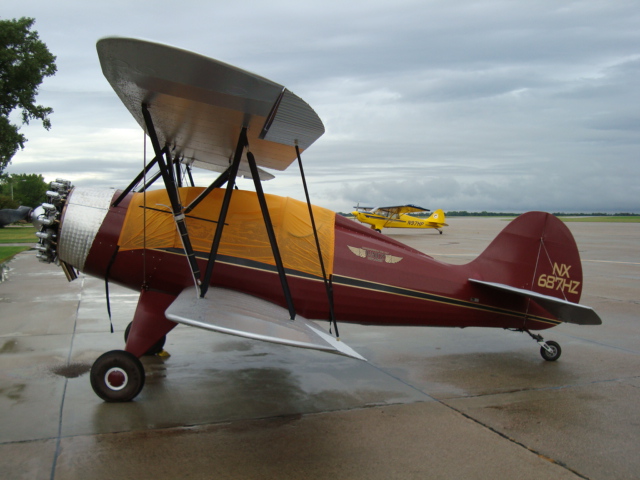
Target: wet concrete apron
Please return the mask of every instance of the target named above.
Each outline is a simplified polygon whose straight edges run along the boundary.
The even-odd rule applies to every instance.
[[[69,284],[59,268],[38,263],[32,251],[17,256],[0,288],[0,475],[4,478],[422,478],[539,478],[549,475],[559,478],[637,478],[640,471],[639,444],[640,333],[638,224],[569,224],[580,247],[586,281],[582,302],[596,309],[605,323],[597,328],[565,325],[544,332],[545,338],[560,342],[564,356],[556,363],[542,361],[536,344],[526,335],[494,330],[471,329],[375,328],[340,324],[341,338],[369,360],[369,364],[341,357],[225,336],[179,326],[169,335],[166,348],[171,357],[143,357],[148,382],[139,397],[129,404],[105,404],[92,392],[87,373],[94,359],[106,351],[123,347],[122,335],[134,311],[138,293],[110,286],[115,334],[110,334],[102,281],[83,276]],[[442,237],[434,231],[384,232],[443,261],[462,264],[476,256],[505,224],[499,219],[453,219]]]

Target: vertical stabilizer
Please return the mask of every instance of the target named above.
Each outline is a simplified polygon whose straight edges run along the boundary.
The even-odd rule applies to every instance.
[[[551,214],[542,212],[528,212],[514,219],[493,241],[479,257],[471,263],[472,278],[488,282],[498,283],[575,303],[579,302],[583,285],[582,267],[578,250],[572,234],[563,222]]]

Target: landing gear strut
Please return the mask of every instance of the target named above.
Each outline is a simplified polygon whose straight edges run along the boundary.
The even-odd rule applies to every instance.
[[[541,346],[540,353],[543,359],[547,361],[554,361],[558,360],[561,355],[562,350],[560,346],[557,342],[553,341],[545,341],[541,335],[537,334],[533,334],[527,330],[523,330],[532,338]]]
[[[143,354],[146,356],[151,356],[156,355],[163,351],[163,348],[166,342],[166,336],[167,335],[163,336]],[[126,344],[132,327],[132,322],[130,322],[126,328],[124,334],[124,338]]]

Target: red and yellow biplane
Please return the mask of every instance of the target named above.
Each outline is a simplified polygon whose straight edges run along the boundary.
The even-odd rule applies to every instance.
[[[123,349],[105,353],[94,362],[90,374],[92,388],[104,401],[121,402],[135,398],[144,387],[145,373],[140,356],[162,350],[165,336],[179,323],[226,334],[363,358],[338,338],[338,322],[383,326],[489,327],[527,332],[539,343],[545,360],[557,360],[561,346],[533,333],[562,323],[601,324],[599,316],[590,308],[579,304],[583,280],[579,254],[573,237],[563,223],[549,213],[529,212],[512,221],[478,258],[466,265],[448,265],[312,203],[264,193],[261,181],[272,176],[261,168],[283,170],[297,160],[306,191],[301,154],[325,132],[322,122],[308,104],[280,84],[212,59],[179,49],[137,39],[105,38],[96,44],[103,72],[113,89],[149,137],[154,156],[123,191],[75,186],[65,179],[52,182],[47,202],[33,212],[32,221],[39,226],[38,259],[59,264],[71,281],[81,272],[141,292]],[[216,180],[206,187],[195,187],[192,174],[194,166],[221,172]],[[234,190],[237,175],[253,178],[255,191]],[[316,324],[316,320],[331,322],[333,334]],[[165,188],[149,190],[158,178]]]
[[[445,222],[445,214],[443,210],[438,209],[425,219],[412,215],[416,213],[427,212],[431,210],[411,204],[405,205],[372,208],[356,206],[352,214],[355,218],[362,223],[368,224],[374,231],[381,232],[383,228],[406,228],[435,229],[442,235],[442,227],[448,226]]]

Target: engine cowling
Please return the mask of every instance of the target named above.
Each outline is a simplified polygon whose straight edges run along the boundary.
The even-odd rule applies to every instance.
[[[109,209],[114,192],[110,189],[102,189],[74,187],[69,181],[59,179],[49,185],[51,190],[47,192],[47,201],[35,209],[31,218],[32,222],[39,230],[36,234],[39,240],[36,246],[38,259],[45,263],[55,263],[61,266],[70,281],[77,277],[74,269],[83,270],[87,256],[100,227]]]

